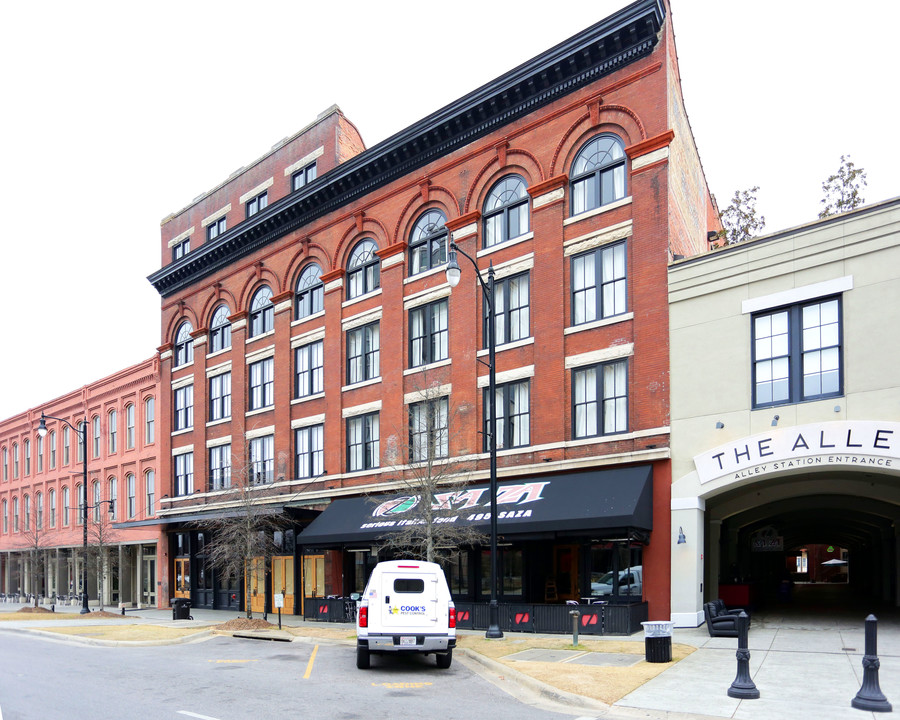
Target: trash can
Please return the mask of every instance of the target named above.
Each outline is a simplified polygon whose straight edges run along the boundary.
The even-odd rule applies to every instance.
[[[171,598],[170,601],[173,611],[173,620],[188,619],[192,619],[190,613],[191,603],[189,598]]]
[[[645,644],[645,658],[647,662],[656,663],[672,662],[672,634],[674,623],[670,621],[651,621],[641,623],[644,630]]]

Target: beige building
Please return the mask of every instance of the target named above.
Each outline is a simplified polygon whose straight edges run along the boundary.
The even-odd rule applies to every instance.
[[[900,197],[672,264],[669,273],[671,361],[672,515],[672,618],[678,626],[697,626],[703,622],[703,602],[722,596],[729,604],[759,606],[799,597],[797,585],[843,591],[867,607],[898,606],[900,539],[900,323]]]

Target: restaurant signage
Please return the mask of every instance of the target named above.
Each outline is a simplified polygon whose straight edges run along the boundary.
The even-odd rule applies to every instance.
[[[900,423],[864,421],[843,421],[810,424],[783,428],[726,443],[693,458],[701,484],[721,480],[739,481],[776,473],[802,472],[824,468],[872,469],[900,472]]]

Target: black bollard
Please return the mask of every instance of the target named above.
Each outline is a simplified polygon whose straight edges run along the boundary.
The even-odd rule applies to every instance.
[[[727,692],[729,697],[744,699],[756,699],[760,697],[760,693],[750,675],[749,668],[750,653],[748,647],[749,616],[742,610],[737,618],[738,638],[738,648],[736,653],[737,663],[737,672],[736,677]]]
[[[880,689],[879,676],[880,661],[877,655],[877,618],[870,614],[865,621],[865,654],[862,661],[864,672],[862,686],[851,702],[853,708],[875,712],[892,712],[892,707]]]

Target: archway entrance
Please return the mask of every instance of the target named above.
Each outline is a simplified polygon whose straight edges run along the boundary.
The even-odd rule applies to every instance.
[[[772,477],[734,486],[706,500],[706,553],[705,576],[708,598],[722,597],[728,605],[749,605],[755,608],[800,613],[831,612],[870,613],[898,607],[898,553],[900,549],[898,487],[900,480],[894,475],[842,470]]]

